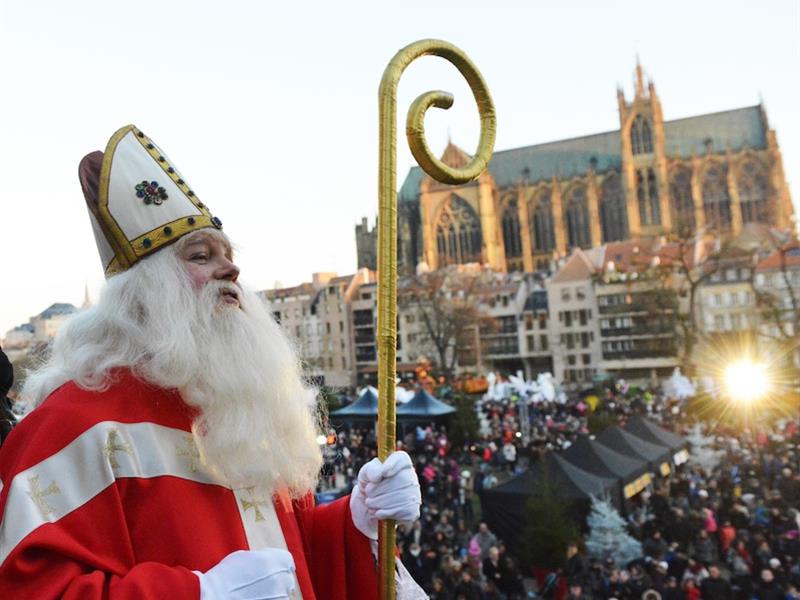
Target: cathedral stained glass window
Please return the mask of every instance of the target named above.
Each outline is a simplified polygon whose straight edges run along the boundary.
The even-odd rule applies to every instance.
[[[634,155],[640,154],[653,153],[652,128],[649,120],[640,114],[636,116],[631,128],[631,141],[632,151]]]
[[[480,262],[482,238],[478,216],[466,201],[454,195],[447,202],[441,211],[436,226],[437,247],[439,264],[443,266],[449,264],[462,264],[472,262]]]
[[[747,160],[741,167],[737,182],[743,223],[756,222],[769,222],[769,211],[767,202],[768,190],[768,182],[764,168],[754,160]]]
[[[574,247],[589,248],[591,243],[588,203],[586,189],[585,185],[576,185],[569,191],[565,205],[565,222],[569,247]]]
[[[522,249],[517,201],[513,198],[507,204],[503,213],[502,222],[503,235],[505,254],[507,258],[517,258],[522,256]]]
[[[626,202],[620,178],[617,174],[613,173],[604,180],[601,190],[600,205],[603,238],[604,242],[623,240],[628,237],[627,214]]]
[[[555,241],[554,222],[552,209],[551,192],[548,188],[539,192],[535,199],[535,201],[529,209],[530,227],[533,240],[534,251],[538,253],[541,252],[551,252],[555,247]]]
[[[722,232],[729,230],[731,222],[730,198],[727,183],[727,176],[726,167],[719,164],[714,164],[706,170],[703,181],[702,193],[706,223],[717,231]]]
[[[672,211],[673,229],[681,235],[683,235],[693,232],[696,226],[694,211],[694,203],[692,195],[692,175],[691,171],[688,167],[680,166],[671,174],[669,187]]]
[[[640,220],[641,225],[657,225],[661,223],[660,207],[658,194],[658,190],[655,173],[651,167],[646,169],[641,169],[636,173],[637,198]]]

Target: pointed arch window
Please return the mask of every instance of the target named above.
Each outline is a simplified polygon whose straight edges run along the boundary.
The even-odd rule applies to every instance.
[[[440,212],[436,227],[437,247],[440,265],[480,262],[482,241],[481,236],[479,219],[475,211],[462,199],[453,195]]]
[[[565,206],[565,222],[569,246],[573,247],[590,248],[591,242],[589,220],[588,201],[586,191],[586,186],[581,184],[574,187],[569,192]]]
[[[637,171],[636,181],[637,183],[637,199],[641,225],[657,225],[661,224],[660,206],[658,194],[658,189],[654,169],[648,168]]]
[[[768,193],[768,181],[765,170],[756,160],[749,159],[741,167],[737,182],[743,223],[756,222],[769,223]]]
[[[552,209],[551,192],[548,188],[540,191],[532,207],[529,207],[530,228],[533,240],[534,253],[552,252],[555,248],[555,237],[553,213]]]
[[[503,235],[505,254],[507,258],[518,258],[522,256],[522,248],[520,230],[520,224],[516,199],[512,199],[507,204],[503,213],[502,222]]]
[[[726,166],[715,164],[706,170],[703,182],[703,199],[706,222],[719,232],[730,230],[731,221],[730,198],[727,183],[727,177]]]
[[[650,120],[639,114],[635,118],[631,128],[631,142],[632,152],[634,155],[652,153],[653,151],[652,128]]]
[[[622,240],[628,238],[627,210],[625,198],[620,178],[617,174],[613,173],[604,180],[601,190],[600,206],[603,238],[604,242]]]
[[[670,204],[672,208],[672,222],[674,230],[682,235],[693,232],[696,226],[694,218],[694,200],[692,197],[692,171],[687,167],[678,167],[672,174],[669,181],[669,192]]]

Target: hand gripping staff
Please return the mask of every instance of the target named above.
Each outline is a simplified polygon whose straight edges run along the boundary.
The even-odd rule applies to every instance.
[[[378,446],[379,460],[384,461],[395,448],[396,424],[395,410],[397,281],[397,215],[396,146],[397,88],[401,75],[409,64],[422,55],[435,55],[450,61],[467,80],[478,107],[481,124],[479,143],[474,156],[466,166],[460,169],[449,167],[431,153],[424,136],[424,119],[427,109],[433,106],[446,110],[453,105],[453,95],[442,91],[430,91],[422,94],[410,106],[406,122],[406,134],[412,154],[425,172],[437,181],[448,184],[461,184],[477,178],[487,166],[492,154],[496,133],[496,119],[494,106],[486,84],[477,68],[460,49],[445,41],[429,39],[415,42],[400,50],[391,60],[384,71],[379,90],[379,132],[378,301],[378,384],[379,393]],[[379,593],[382,600],[395,600],[394,570],[395,538],[394,522],[386,519],[379,524]]]

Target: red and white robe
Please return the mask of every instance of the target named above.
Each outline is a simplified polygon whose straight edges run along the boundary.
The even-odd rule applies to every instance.
[[[190,430],[193,414],[176,391],[152,387],[123,370],[109,390],[101,393],[82,390],[73,383],[63,385],[17,426],[0,451],[0,597],[44,600],[59,598],[82,600],[199,599],[199,581],[193,570],[205,572],[234,550],[273,547],[289,549],[297,566],[298,598],[327,600],[368,599],[377,597],[376,563],[368,539],[353,526],[347,497],[328,505],[314,506],[312,496],[291,502],[285,494],[274,499],[254,497],[249,489],[232,489],[215,483],[201,464]]]

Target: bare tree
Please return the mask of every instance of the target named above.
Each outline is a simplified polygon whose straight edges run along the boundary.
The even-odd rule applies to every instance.
[[[480,305],[480,298],[487,288],[491,275],[484,271],[462,271],[455,267],[449,267],[436,271],[426,272],[403,280],[398,287],[398,300],[401,307],[415,311],[423,326],[421,346],[427,345],[436,354],[438,367],[448,376],[452,376],[458,361],[458,349],[473,344],[477,330],[493,329],[495,323]]]
[[[759,330],[759,336],[779,345],[783,353],[790,354],[800,348],[800,243],[788,235],[781,236],[773,234],[769,236],[770,252],[764,259],[759,262],[751,282],[756,301],[756,308],[761,326]]]
[[[699,290],[719,270],[728,249],[727,244],[722,244],[717,240],[702,239],[700,235],[692,234],[688,229],[682,229],[657,252],[656,278],[663,288],[683,299],[684,309],[676,310],[675,319],[681,352],[682,370],[686,373],[691,373],[692,357],[696,345],[706,337],[698,322],[698,302]]]

